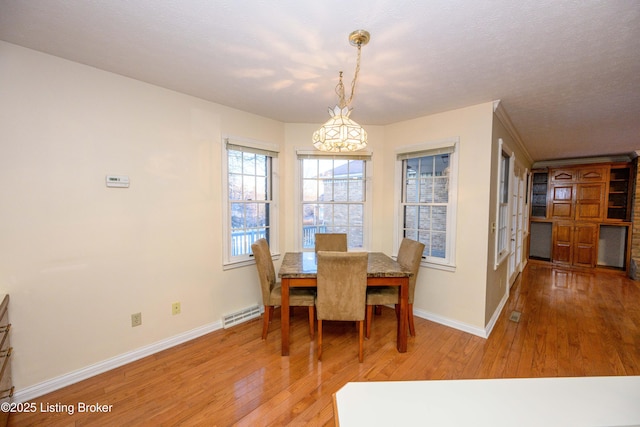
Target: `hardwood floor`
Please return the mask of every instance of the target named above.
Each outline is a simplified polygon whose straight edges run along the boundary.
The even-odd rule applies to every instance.
[[[132,425],[228,425],[249,426],[272,425],[333,425],[332,394],[349,381],[368,381],[570,376],[640,375],[640,284],[617,274],[568,271],[530,263],[511,290],[511,296],[490,337],[484,339],[416,317],[416,338],[409,337],[408,353],[400,354],[395,350],[395,320],[393,310],[385,308],[374,320],[370,339],[365,342],[364,364],[358,363],[358,335],[354,326],[326,323],[323,340],[323,361],[318,364],[308,332],[306,311],[297,311],[292,321],[290,357],[280,357],[279,315],[277,311],[266,341],[261,340],[261,322],[257,319],[227,330],[221,330],[106,373],[38,398],[36,413],[11,414],[9,426]],[[78,413],[78,403],[112,405],[109,413]],[[71,405],[75,410],[74,414],[39,411],[41,405]],[[513,310],[521,312],[520,322],[508,320]]]

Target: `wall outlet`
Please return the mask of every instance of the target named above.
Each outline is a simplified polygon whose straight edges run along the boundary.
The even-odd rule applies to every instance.
[[[142,317],[141,313],[136,313],[131,315],[131,326],[133,327],[140,326],[142,323]]]
[[[172,304],[172,315],[176,315],[181,313],[181,306],[180,302],[176,302]]]

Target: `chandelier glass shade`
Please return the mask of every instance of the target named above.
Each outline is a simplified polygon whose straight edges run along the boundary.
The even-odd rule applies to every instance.
[[[331,117],[321,128],[314,132],[312,140],[316,149],[329,152],[342,152],[355,151],[363,149],[367,146],[367,133],[361,126],[349,117],[351,110],[347,107],[341,108],[336,105],[333,109],[329,109],[329,113]]]
[[[350,34],[349,40],[352,45],[356,46],[358,50],[356,68],[351,86],[351,94],[348,101],[345,96],[344,86],[342,80],[342,70],[339,74],[339,82],[336,88],[336,92],[339,98],[339,104],[333,108],[329,108],[330,119],[319,129],[313,133],[312,140],[314,147],[319,150],[329,152],[346,152],[355,151],[363,149],[367,146],[367,133],[361,126],[349,117],[352,110],[349,106],[353,98],[360,67],[361,47],[369,42],[370,34],[364,30],[356,30]]]

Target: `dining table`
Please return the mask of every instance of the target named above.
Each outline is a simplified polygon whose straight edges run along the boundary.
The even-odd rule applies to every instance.
[[[290,332],[290,316],[289,296],[291,287],[317,287],[317,257],[315,252],[287,252],[284,256],[278,274],[281,281],[281,324],[282,356],[289,356]],[[407,328],[409,279],[413,273],[409,270],[403,267],[391,257],[381,252],[368,252],[367,287],[384,286],[399,286],[399,316],[397,324],[397,336],[396,345],[398,352],[403,353],[407,351]]]

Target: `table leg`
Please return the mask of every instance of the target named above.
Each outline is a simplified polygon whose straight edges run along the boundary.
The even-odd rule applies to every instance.
[[[281,341],[282,339],[281,348],[281,352],[282,356],[289,356],[289,343],[290,321],[289,311],[290,309],[289,305],[290,283],[290,279],[286,278],[282,278],[281,283]]]
[[[400,287],[400,310],[398,322],[397,337],[397,348],[398,352],[403,353],[407,351],[407,340],[408,300],[408,296],[409,278],[404,278]]]

